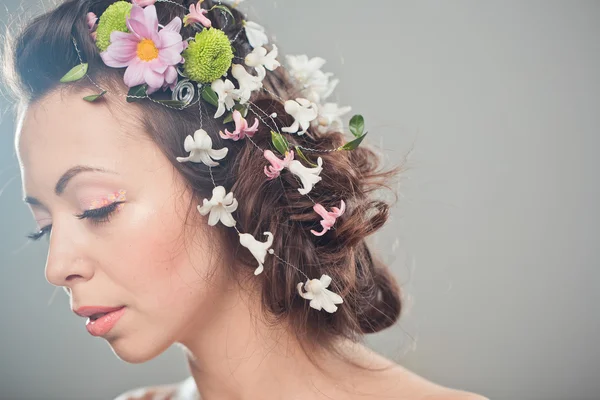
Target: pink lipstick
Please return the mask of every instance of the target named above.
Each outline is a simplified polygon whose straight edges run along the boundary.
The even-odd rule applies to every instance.
[[[107,334],[115,325],[124,313],[125,311],[125,307],[88,307],[82,307],[76,310],[75,313],[84,317],[88,317],[86,324],[86,328],[91,335],[95,336],[102,336]]]

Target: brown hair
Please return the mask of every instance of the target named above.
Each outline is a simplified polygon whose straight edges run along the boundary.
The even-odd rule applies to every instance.
[[[322,179],[307,196],[299,195],[296,177],[284,172],[278,179],[268,181],[262,171],[267,163],[262,153],[246,141],[223,141],[217,133],[226,126],[213,118],[214,109],[192,107],[179,111],[146,100],[131,104],[142,110],[139,122],[181,175],[194,196],[194,202],[189,204],[188,216],[203,198],[210,197],[213,186],[207,166],[199,163],[178,163],[175,157],[187,155],[183,147],[184,138],[198,128],[202,119],[204,129],[211,135],[215,148],[229,147],[229,154],[213,172],[215,183],[233,192],[240,201],[235,216],[239,230],[262,240],[264,231],[271,231],[275,238],[273,249],[280,258],[267,256],[263,273],[255,279],[257,290],[261,290],[264,313],[274,322],[287,322],[303,343],[316,343],[330,349],[334,339],[344,337],[357,341],[365,334],[381,331],[395,323],[401,312],[400,290],[389,269],[376,258],[364,240],[384,225],[388,218],[390,204],[375,197],[375,192],[382,188],[390,188],[390,180],[401,171],[401,166],[384,171],[379,155],[363,143],[356,150],[326,152],[347,142],[342,132],[320,133],[313,129],[302,135],[286,135],[291,144],[298,144],[319,152],[304,152],[314,163],[317,155],[323,158]],[[99,16],[114,1],[96,0],[71,0],[36,18],[5,46],[5,81],[12,88],[16,100],[23,105],[38,101],[46,94],[59,89],[88,89],[89,94],[99,93],[87,78],[65,85],[58,80],[79,61],[71,36],[77,40],[82,59],[89,64],[88,74],[92,80],[125,93],[127,89],[122,81],[123,70],[105,66],[89,33],[85,15],[90,11]],[[283,101],[302,96],[284,68],[268,71],[263,83],[266,90],[253,94],[250,121],[256,116],[264,117],[276,111],[276,126],[289,126],[294,120],[283,110]],[[300,272],[284,265],[281,259],[300,268],[307,276],[317,278],[326,273],[333,278],[331,289],[345,299],[336,313],[314,311],[296,292],[296,284],[306,280]],[[235,56],[242,58],[252,50],[243,31],[243,15],[233,7],[234,20],[217,10],[208,13],[214,27],[221,29],[231,38]],[[320,230],[320,216],[313,211],[314,200],[329,209],[340,204],[342,199],[346,202],[347,210],[336,222],[334,228],[321,237],[310,234],[311,229]],[[241,266],[251,272],[256,266],[256,260],[241,246],[236,231],[219,224],[214,229],[220,229],[231,251],[240,262],[230,268]],[[156,5],[160,24],[165,24],[182,12],[181,6],[165,2]],[[271,147],[270,128],[263,123],[252,139],[263,149]],[[193,35],[192,27],[184,27],[181,33],[184,38]],[[209,9],[215,2],[207,0],[202,4]],[[187,8],[191,1],[178,1]],[[233,277],[242,275],[232,270]]]

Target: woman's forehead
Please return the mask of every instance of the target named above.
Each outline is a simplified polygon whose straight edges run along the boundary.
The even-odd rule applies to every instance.
[[[22,116],[22,120],[16,133],[17,137],[15,142],[17,153],[22,164],[29,165],[40,159],[48,160],[70,158],[83,161],[87,158],[100,155],[104,157],[115,157],[127,151],[132,151],[131,147],[137,144],[131,134],[125,134],[125,128],[129,132],[136,129],[135,125],[131,123],[124,124],[125,115],[114,115],[120,112],[110,109],[105,105],[100,103],[92,103],[82,100],[82,93],[62,93],[54,92],[28,107]]]

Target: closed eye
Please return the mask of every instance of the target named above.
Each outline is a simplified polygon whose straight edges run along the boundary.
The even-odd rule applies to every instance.
[[[119,204],[124,203],[123,201],[118,201],[104,207],[84,211],[83,213],[74,215],[79,219],[90,219],[94,225],[98,225],[104,223],[109,222],[110,218],[112,214],[116,209]],[[28,239],[36,241],[40,239],[47,234],[51,232],[52,223],[40,229],[39,231],[31,233],[26,236]]]

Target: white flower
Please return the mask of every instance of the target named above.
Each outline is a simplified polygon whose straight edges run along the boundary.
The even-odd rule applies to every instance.
[[[319,133],[325,133],[331,129],[341,131],[343,127],[343,121],[340,117],[352,110],[350,106],[343,107],[339,107],[337,103],[326,103],[326,104],[319,106],[319,115],[316,121],[312,121],[314,123],[316,122],[317,128]]]
[[[293,133],[297,132],[300,135],[304,134],[309,127],[311,121],[317,118],[318,114],[318,107],[315,103],[303,98],[298,98],[295,100],[287,100],[285,103],[284,108],[287,113],[294,117],[295,121],[291,126],[282,128],[281,130],[288,133]],[[299,126],[303,129],[298,132]]]
[[[308,193],[312,190],[313,185],[320,181],[322,179],[319,175],[322,170],[322,158],[318,156],[317,163],[317,167],[310,168],[303,165],[297,160],[292,160],[287,167],[290,172],[300,178],[303,188],[299,188],[298,190],[300,194],[304,195]]]
[[[331,94],[339,82],[339,79],[329,80],[333,73],[323,73],[320,68],[327,62],[322,57],[315,57],[309,60],[307,55],[300,55],[294,56],[288,55],[286,58],[290,75],[303,87],[302,94],[309,100],[319,104]]]
[[[212,196],[210,200],[204,199],[202,206],[198,205],[197,208],[200,214],[204,216],[210,212],[208,223],[210,226],[214,226],[220,221],[225,225],[232,228],[236,223],[231,213],[237,209],[238,204],[237,200],[233,198],[233,193],[231,192],[226,195],[226,189],[222,186],[216,186],[212,192]]]
[[[273,49],[267,54],[267,50],[263,47],[257,47],[250,53],[245,57],[245,64],[250,67],[254,67],[256,70],[259,76],[264,76],[266,73],[265,68],[272,71],[281,65],[276,59],[278,52],[276,45],[272,44]]]
[[[222,79],[218,79],[213,81],[211,85],[212,90],[218,95],[218,107],[216,112],[213,118],[218,118],[224,114],[226,108],[227,110],[231,110],[235,104],[236,95],[235,88],[234,84],[227,78],[224,82]]]
[[[184,142],[184,150],[190,153],[188,157],[177,157],[177,161],[182,162],[190,161],[198,163],[201,162],[209,166],[215,166],[220,165],[212,159],[218,160],[222,159],[227,155],[228,149],[225,147],[217,150],[212,148],[212,140],[206,131],[202,129],[195,130],[194,137],[188,135]]]
[[[255,76],[250,74],[246,70],[242,65],[238,64],[234,64],[231,69],[233,77],[237,80],[239,85],[239,89],[236,89],[235,94],[239,99],[240,104],[246,103],[250,98],[252,91],[259,90],[262,86],[262,78],[265,76]]]
[[[273,254],[273,250],[269,250],[273,242],[273,234],[267,231],[262,234],[264,235],[268,235],[268,238],[266,242],[262,242],[258,241],[251,235],[247,233],[239,234],[240,238],[240,244],[250,250],[252,254],[256,259],[258,261],[259,265],[254,272],[254,276],[260,274],[264,269],[263,265],[264,261],[267,251],[271,254]]]
[[[302,292],[303,283],[298,283],[297,288],[299,295],[305,299],[310,300],[309,306],[319,311],[322,309],[330,313],[334,312],[339,308],[334,304],[342,304],[343,300],[341,296],[327,289],[331,282],[331,277],[327,275],[323,274],[320,279],[315,279],[309,280],[303,285],[306,292]]]
[[[245,28],[245,32],[249,42],[252,47],[255,48],[263,46],[268,43],[268,38],[265,32],[264,27],[254,22],[244,20],[243,23]]]

